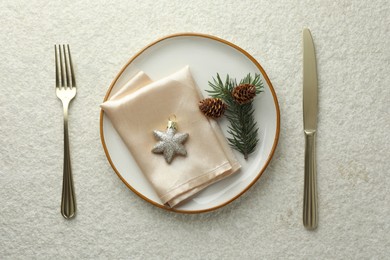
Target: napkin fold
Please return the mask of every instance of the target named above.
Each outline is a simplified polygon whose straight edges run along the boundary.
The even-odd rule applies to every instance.
[[[154,188],[163,204],[173,207],[208,186],[234,173],[241,167],[230,148],[219,126],[216,122],[205,117],[198,108],[198,103],[202,98],[202,94],[193,79],[188,66],[164,78],[153,82],[144,72],[140,72],[136,75],[106,101],[101,107],[126,145],[143,173]],[[189,137],[184,144],[187,151],[187,156],[176,156],[169,165],[162,155],[150,152],[157,142],[153,134],[153,130],[165,131],[167,126],[168,118],[175,114],[177,125],[177,132],[188,133]]]

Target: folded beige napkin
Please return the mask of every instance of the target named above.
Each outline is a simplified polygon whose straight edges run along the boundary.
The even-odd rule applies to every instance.
[[[173,207],[211,184],[228,176],[237,171],[240,167],[217,123],[205,117],[198,108],[198,103],[202,96],[192,77],[188,66],[171,75],[153,82],[144,72],[140,72],[108,99],[101,106],[126,145],[140,168],[156,191],[163,204]],[[177,155],[169,165],[162,155],[150,152],[157,142],[153,134],[153,130],[166,131],[168,119],[173,114],[176,118],[178,133],[188,133],[189,137],[183,144],[187,152],[186,156]]]

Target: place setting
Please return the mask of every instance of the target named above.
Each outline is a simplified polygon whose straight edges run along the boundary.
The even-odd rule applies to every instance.
[[[0,192],[2,199],[0,219],[1,225],[0,254],[2,259],[229,259],[387,259],[390,243],[388,218],[389,120],[390,79],[386,74],[390,59],[389,9],[386,1],[179,1],[2,1],[2,47],[1,137]]]

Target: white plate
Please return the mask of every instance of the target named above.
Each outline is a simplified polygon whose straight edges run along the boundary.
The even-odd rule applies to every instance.
[[[135,163],[130,153],[107,117],[101,111],[100,123],[101,139],[107,157],[115,172],[129,188],[142,198],[156,206],[177,212],[192,213],[198,213],[212,210],[226,205],[241,195],[257,181],[268,165],[275,150],[278,141],[280,124],[279,108],[277,98],[271,83],[259,63],[245,51],[231,43],[213,36],[193,33],[170,35],[147,46],[132,58],[119,73],[111,85],[106,95],[105,100],[140,70],[144,71],[154,80],[164,77],[188,65],[196,82],[206,96],[205,89],[209,89],[208,82],[219,73],[223,80],[228,73],[232,78],[239,80],[248,74],[261,73],[264,85],[264,92],[257,96],[254,102],[255,108],[255,114],[259,127],[259,133],[260,141],[255,152],[245,161],[242,155],[237,152],[236,154],[243,168],[236,174],[215,184],[208,187],[175,209],[169,209],[162,204],[155,192]],[[225,133],[227,128],[226,122],[222,120],[221,125]]]

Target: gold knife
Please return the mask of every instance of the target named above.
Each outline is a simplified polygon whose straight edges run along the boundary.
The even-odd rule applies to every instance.
[[[303,216],[303,223],[306,228],[312,230],[316,228],[318,223],[317,204],[316,175],[316,146],[315,142],[317,127],[317,112],[318,108],[317,81],[317,73],[315,52],[313,40],[309,29],[305,28],[303,31],[303,118],[305,138],[305,159],[304,182]]]

